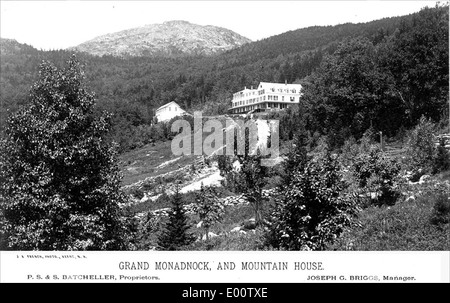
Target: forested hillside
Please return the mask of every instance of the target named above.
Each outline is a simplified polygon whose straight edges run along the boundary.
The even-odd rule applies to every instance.
[[[99,108],[109,110],[115,114],[116,135],[129,139],[136,135],[136,127],[148,125],[151,121],[153,109],[169,101],[176,101],[187,110],[202,109],[207,114],[226,113],[232,93],[246,86],[257,85],[260,81],[289,82],[302,82],[305,86],[306,99],[312,110],[311,129],[322,134],[337,129],[351,121],[351,130],[341,136],[351,134],[357,137],[370,125],[389,129],[388,133],[393,134],[400,128],[413,126],[422,113],[436,121],[446,114],[443,107],[448,93],[448,6],[425,9],[418,13],[402,17],[388,18],[362,24],[346,24],[324,27],[316,26],[292,31],[245,45],[218,55],[205,57],[195,56],[180,58],[150,58],[138,57],[125,59],[109,56],[99,57],[78,53],[78,59],[85,63],[86,77],[91,88],[97,95]],[[1,114],[3,119],[6,109],[14,110],[25,101],[31,84],[36,80],[38,67],[42,60],[48,60],[59,65],[71,55],[65,50],[43,51],[9,40],[1,40]],[[338,67],[350,66],[363,68],[357,72],[345,71],[338,75],[333,72]],[[349,94],[338,100],[327,95],[332,90],[339,94]],[[122,140],[124,150],[134,147],[132,143]],[[327,101],[323,104],[319,104],[324,96]],[[340,87],[339,93],[334,90],[336,85]]]

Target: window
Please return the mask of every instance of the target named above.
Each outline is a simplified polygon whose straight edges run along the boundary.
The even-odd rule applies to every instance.
[[[290,97],[290,101],[292,102],[295,101],[295,97]]]
[[[277,101],[278,101],[278,96],[272,96],[275,98],[272,100]]]
[[[175,107],[175,111],[177,111],[177,107]]]
[[[282,101],[284,101],[284,96],[282,96]]]
[[[171,111],[171,107],[169,105],[169,111]]]

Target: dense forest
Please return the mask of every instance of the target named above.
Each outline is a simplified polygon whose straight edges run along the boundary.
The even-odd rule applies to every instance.
[[[246,86],[256,86],[260,81],[298,83],[304,84],[305,90],[304,106],[309,109],[308,129],[321,135],[332,134],[337,138],[335,144],[340,145],[345,137],[351,135],[357,138],[370,126],[389,135],[395,135],[398,130],[414,126],[422,114],[437,122],[446,115],[446,102],[448,95],[448,6],[435,6],[411,15],[384,19],[361,24],[345,24],[334,26],[317,26],[291,31],[259,41],[213,56],[175,58],[151,57],[120,58],[111,56],[97,57],[81,53],[77,54],[77,59],[84,63],[86,76],[91,89],[96,93],[98,110],[110,110],[114,115],[114,137],[121,145],[122,151],[139,146],[133,142],[151,122],[154,109],[170,101],[175,101],[189,111],[202,110],[207,114],[224,114],[229,106],[232,93]],[[7,110],[14,111],[27,100],[31,84],[36,80],[39,65],[44,59],[60,66],[71,54],[66,50],[43,51],[11,40],[1,39],[1,121],[5,120]]]

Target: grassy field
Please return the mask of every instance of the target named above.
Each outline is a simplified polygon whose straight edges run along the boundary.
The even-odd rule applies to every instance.
[[[137,182],[146,178],[163,174],[174,170],[180,167],[192,164],[195,160],[201,157],[192,155],[188,156],[176,156],[172,153],[171,146],[171,141],[167,141],[165,142],[159,142],[155,144],[149,144],[141,148],[126,153],[120,156],[119,161],[120,169],[123,175],[123,179],[122,181],[123,185],[128,185]],[[177,159],[176,161],[172,162],[168,165],[163,165],[165,162]]]
[[[436,195],[431,194],[412,200],[400,202],[391,207],[370,207],[362,211],[358,217],[358,223],[342,234],[340,238],[335,244],[330,246],[330,250],[363,250],[367,251],[386,250],[419,251],[450,250],[450,231],[448,223],[433,223],[434,209],[437,199]],[[443,216],[449,217],[449,213]]]

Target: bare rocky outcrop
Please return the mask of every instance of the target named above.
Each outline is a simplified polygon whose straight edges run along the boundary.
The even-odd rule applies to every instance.
[[[230,30],[224,28],[213,26],[203,26],[190,23],[186,21],[169,21],[161,24],[153,24],[109,34],[97,37],[81,44],[70,49],[91,54],[100,56],[105,55],[110,55],[123,57],[142,56],[161,56],[168,57],[192,55],[210,55],[229,50],[252,41]]]

